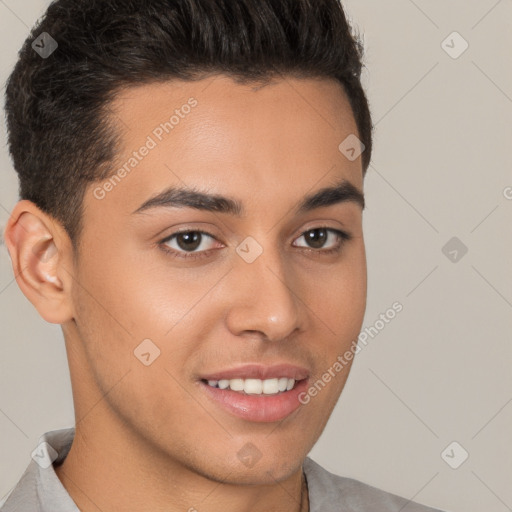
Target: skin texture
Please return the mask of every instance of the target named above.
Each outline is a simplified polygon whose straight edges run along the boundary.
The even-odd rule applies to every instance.
[[[70,367],[76,418],[76,436],[70,452],[57,474],[81,511],[184,511],[300,511],[302,463],[323,430],[350,372],[350,363],[309,402],[278,423],[251,422],[231,415],[208,398],[198,382],[198,376],[246,363],[274,364],[286,362],[308,368],[313,383],[328,369],[359,335],[366,305],[366,265],[361,206],[354,202],[344,202],[297,215],[293,210],[303,197],[344,178],[363,191],[361,160],[349,161],[338,149],[340,142],[357,131],[347,98],[338,83],[323,79],[281,78],[264,87],[241,85],[222,75],[197,81],[150,84],[124,90],[111,105],[112,119],[122,141],[115,168],[120,168],[156,129],[193,96],[198,103],[102,200],[95,197],[96,184],[90,184],[84,199],[84,229],[77,261],[73,259],[72,245],[61,225],[28,201],[20,201],[13,210],[5,235],[18,285],[46,321],[62,325]],[[246,209],[243,217],[184,208],[159,208],[132,215],[142,203],[172,184],[236,198]],[[213,238],[206,237],[196,252],[214,249],[196,261],[166,254],[160,241],[182,228],[207,231]],[[344,230],[352,236],[337,253],[321,253],[338,245],[335,233],[319,248],[308,246],[304,232],[321,227]],[[236,253],[237,246],[250,235],[264,250],[250,265]],[[161,354],[147,367],[133,353],[143,339],[151,339]],[[236,453],[249,442],[256,446],[262,457],[251,469],[243,465]],[[176,238],[166,247],[180,251]]]

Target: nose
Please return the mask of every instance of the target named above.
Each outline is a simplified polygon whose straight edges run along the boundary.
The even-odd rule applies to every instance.
[[[293,275],[293,268],[287,265],[277,250],[265,249],[261,255],[252,263],[248,263],[241,258],[237,258],[235,266],[230,274],[232,295],[226,321],[229,329],[235,336],[243,336],[245,332],[258,332],[263,339],[270,341],[278,341],[288,338],[294,331],[302,329],[306,316],[304,310],[304,300],[300,296],[300,283],[297,277]]]

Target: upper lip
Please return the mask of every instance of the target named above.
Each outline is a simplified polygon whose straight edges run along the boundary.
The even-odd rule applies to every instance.
[[[238,378],[243,379],[251,378],[264,380],[268,379],[284,377],[293,379],[297,381],[302,380],[308,377],[309,373],[306,368],[290,364],[260,365],[262,364],[248,364],[217,371],[205,375],[201,375],[200,379],[209,380],[229,380]]]

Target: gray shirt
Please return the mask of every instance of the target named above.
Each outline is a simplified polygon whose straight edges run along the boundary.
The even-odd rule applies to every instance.
[[[38,446],[32,455],[32,460],[18,483],[0,506],[1,512],[80,512],[78,508],[56,475],[53,465],[61,464],[69,452],[74,437],[75,429],[69,428],[45,433],[40,439]],[[335,475],[324,469],[310,458],[306,458],[303,467],[309,489],[310,512],[442,512],[438,510],[416,503],[353,479]]]

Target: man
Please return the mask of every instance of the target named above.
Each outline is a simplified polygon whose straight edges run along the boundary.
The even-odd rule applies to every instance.
[[[333,475],[306,457],[322,432],[348,377],[352,359],[340,363],[339,356],[354,348],[366,307],[366,263],[362,224],[364,176],[371,157],[371,118],[360,80],[361,52],[337,0],[56,0],[27,40],[6,88],[9,146],[20,181],[21,200],[14,208],[4,234],[18,285],[46,321],[62,325],[70,369],[76,418],[75,428],[45,433],[24,476],[2,506],[2,511],[256,511],[430,511],[434,510],[354,480]]]

